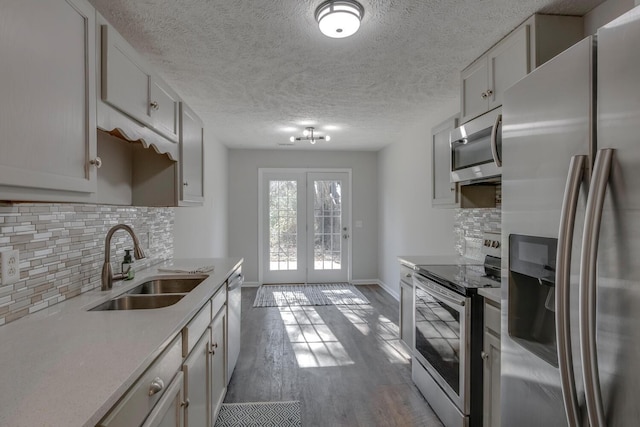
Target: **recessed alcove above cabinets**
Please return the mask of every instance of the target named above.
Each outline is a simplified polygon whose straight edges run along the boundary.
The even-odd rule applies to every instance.
[[[102,165],[98,172],[97,203],[142,206],[184,206],[201,205],[204,199],[203,188],[203,125],[201,120],[151,68],[110,24],[97,13],[98,86],[97,97],[98,156],[101,160]]]

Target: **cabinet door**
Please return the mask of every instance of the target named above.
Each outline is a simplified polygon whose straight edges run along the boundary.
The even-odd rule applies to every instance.
[[[487,111],[488,111],[487,87],[488,83],[488,67],[486,57],[483,56],[461,72],[461,122],[463,123]]]
[[[150,93],[151,78],[146,66],[133,48],[128,44],[124,38],[108,25],[102,25],[101,31],[102,41],[102,99],[106,102],[122,112],[144,124],[152,126],[151,116]]]
[[[454,207],[458,206],[458,197],[456,184],[451,182],[451,150],[449,140],[449,135],[450,131],[457,127],[457,114],[432,129],[432,191],[431,198],[433,207]]]
[[[531,69],[530,58],[530,25],[525,24],[513,32],[506,38],[495,46],[492,50],[488,52],[489,70],[489,110],[502,105],[504,91],[529,73]]]
[[[211,388],[211,398],[213,419],[214,423],[220,407],[222,403],[226,392],[226,334],[226,305],[218,313],[212,322],[211,327],[211,347],[212,351]]]
[[[500,402],[500,340],[489,332],[485,332],[484,337],[484,349],[483,353],[484,365],[483,407],[483,427],[499,427],[501,415]]]
[[[185,409],[185,425],[193,427],[206,426],[211,426],[211,411],[210,388],[211,373],[210,340],[211,335],[208,327],[207,330],[188,356],[183,365],[186,401],[188,404]]]
[[[0,125],[2,142],[0,146],[0,185],[89,193],[94,193],[97,187],[96,170],[89,163],[96,155],[95,51],[95,9],[84,0],[52,0],[44,2],[36,0],[3,0],[0,10],[0,92],[2,99],[0,106]],[[19,191],[16,199],[22,199]]]
[[[152,121],[152,126],[159,132],[174,142],[178,142],[179,97],[168,85],[158,78],[155,77],[151,79],[149,104]]]
[[[183,377],[182,372],[179,372],[170,385],[161,399],[145,421],[142,427],[184,427],[184,408],[186,404],[183,397],[184,392]]]
[[[184,204],[202,204],[204,197],[204,187],[203,183],[204,173],[204,157],[203,124],[199,117],[184,103],[180,103],[180,186],[180,202],[184,202]]]
[[[412,351],[414,347],[414,340],[413,336],[414,330],[413,303],[414,299],[413,294],[413,286],[403,280],[400,283],[400,338]]]

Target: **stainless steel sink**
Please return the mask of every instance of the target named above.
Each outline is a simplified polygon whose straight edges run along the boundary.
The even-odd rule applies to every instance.
[[[206,279],[204,278],[162,278],[148,281],[141,284],[128,291],[127,294],[140,294],[144,295],[151,294],[168,294],[187,293],[191,291],[202,282]]]
[[[171,294],[169,295],[126,295],[107,301],[89,310],[91,311],[126,310],[155,309],[170,306],[176,303],[187,294]]]

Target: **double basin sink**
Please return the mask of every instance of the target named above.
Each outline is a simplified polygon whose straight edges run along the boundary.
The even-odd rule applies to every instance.
[[[176,303],[206,279],[206,277],[182,278],[154,278],[140,284],[123,294],[88,310],[90,311],[123,310],[155,309],[169,306]]]

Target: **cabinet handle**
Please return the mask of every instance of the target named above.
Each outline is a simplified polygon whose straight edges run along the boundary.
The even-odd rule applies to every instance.
[[[183,402],[181,402],[181,406],[186,409],[187,408],[188,408],[190,404],[190,400],[188,398]]]
[[[483,351],[482,350],[481,355],[482,359],[485,360],[485,361],[489,359],[489,354]]]
[[[99,169],[102,165],[102,161],[100,157],[96,157],[95,159],[90,160],[90,162],[89,163]]]
[[[148,391],[149,396],[152,396],[160,391],[164,388],[164,384],[163,380],[159,377],[156,377],[151,383],[149,389],[149,393]]]
[[[486,99],[488,96],[488,92],[486,91],[484,92],[482,92],[481,97],[482,99]]]
[[[159,109],[159,103],[156,101],[152,101],[151,103],[150,101],[150,106],[154,111],[158,111]]]

